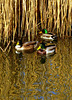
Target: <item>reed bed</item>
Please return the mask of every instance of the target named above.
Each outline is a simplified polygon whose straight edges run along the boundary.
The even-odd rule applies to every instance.
[[[71,23],[72,7],[71,8],[72,1],[70,0],[1,0],[0,3],[0,43],[4,43],[4,44],[9,41],[13,41],[13,42],[17,39],[25,37],[29,38],[27,39],[28,41],[33,40],[36,38],[37,32],[38,31],[44,28],[48,29],[47,30],[55,33],[61,37],[62,36],[70,36],[72,35],[71,33],[71,29],[72,21]]]

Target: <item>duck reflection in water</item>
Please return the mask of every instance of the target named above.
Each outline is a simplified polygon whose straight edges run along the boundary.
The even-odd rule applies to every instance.
[[[42,65],[43,64],[46,62],[46,56],[41,56],[41,57],[40,61]]]
[[[16,51],[15,52],[19,58],[22,58],[23,54],[22,52]]]

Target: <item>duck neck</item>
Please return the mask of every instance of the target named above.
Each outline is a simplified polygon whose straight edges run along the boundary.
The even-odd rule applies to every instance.
[[[41,46],[42,47],[40,48],[45,49],[45,45],[42,41]]]
[[[18,50],[24,50],[24,47],[19,46],[21,45],[17,45],[14,47]]]

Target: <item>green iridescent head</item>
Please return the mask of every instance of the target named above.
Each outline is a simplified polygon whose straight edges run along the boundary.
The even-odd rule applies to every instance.
[[[41,31],[45,34],[47,34],[48,33],[46,29],[44,29]]]
[[[45,45],[46,44],[42,43],[40,44],[42,49],[45,49]]]
[[[39,47],[38,46],[37,50],[41,49],[45,49],[45,47],[46,47],[44,43],[41,43]]]

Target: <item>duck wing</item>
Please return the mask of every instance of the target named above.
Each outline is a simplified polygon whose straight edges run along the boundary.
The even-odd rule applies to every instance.
[[[26,42],[22,45],[24,46],[27,46],[36,44],[36,41],[28,41],[30,42]]]
[[[56,48],[56,45],[48,45],[50,46],[46,46],[47,51],[48,50],[52,50]]]

